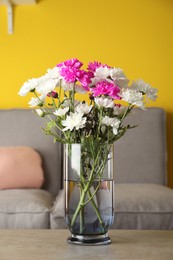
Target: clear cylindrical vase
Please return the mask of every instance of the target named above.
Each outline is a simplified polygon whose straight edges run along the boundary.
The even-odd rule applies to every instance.
[[[107,144],[86,142],[82,144],[68,144],[64,145],[64,170],[65,192],[65,216],[66,222],[71,233],[71,237],[67,238],[69,243],[88,245],[93,245],[110,244],[111,240],[107,233],[114,219],[114,203],[113,201],[114,195],[113,189],[114,189],[113,166],[113,145]]]

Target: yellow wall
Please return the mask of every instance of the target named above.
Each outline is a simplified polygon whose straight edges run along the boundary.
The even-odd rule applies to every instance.
[[[0,5],[0,108],[27,107],[28,98],[22,98],[17,95],[20,86],[29,78],[41,76],[49,68],[66,59],[77,57],[86,63],[89,61],[98,60],[113,66],[122,68],[130,79],[136,79],[141,78],[148,82],[154,87],[159,88],[159,96],[158,101],[153,105],[163,107],[167,111],[168,155],[168,174],[169,186],[173,187],[173,96],[172,92],[173,84],[173,0],[167,0],[84,0],[40,0],[37,5],[27,6],[18,6],[14,8],[14,34],[8,36],[7,29],[7,21],[6,8]]]

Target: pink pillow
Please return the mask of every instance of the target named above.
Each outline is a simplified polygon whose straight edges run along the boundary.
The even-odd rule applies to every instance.
[[[42,185],[44,181],[44,176],[42,166],[42,161],[40,156],[36,151],[29,147],[23,146],[19,147],[0,147],[0,189],[4,189],[27,188],[40,188]]]

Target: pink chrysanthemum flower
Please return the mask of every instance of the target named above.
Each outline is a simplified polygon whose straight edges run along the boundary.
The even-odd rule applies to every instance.
[[[88,64],[88,68],[87,69],[92,72],[94,73],[95,72],[97,68],[101,67],[105,67],[109,68],[111,67],[106,64],[102,64],[101,62],[95,61],[93,62],[91,62]]]
[[[60,71],[60,75],[64,78],[66,82],[71,83],[76,81],[76,70],[77,72],[76,68],[64,67],[62,67]]]
[[[89,87],[88,86],[91,82],[91,77],[92,77],[91,73],[85,71],[80,69],[83,64],[77,59],[71,59],[57,65],[60,69],[60,74],[64,79],[67,83],[73,83],[78,81],[81,83],[85,90],[89,91]]]
[[[102,82],[98,82],[95,87],[90,90],[93,92],[94,97],[102,95],[107,95],[113,98],[113,99],[117,99],[118,100],[122,98],[118,95],[120,91],[120,89],[117,85],[116,87],[113,83],[110,83],[106,81],[100,81]]]
[[[81,62],[77,59],[75,58],[71,58],[73,59],[70,59],[58,64],[57,67],[70,67],[73,68],[71,67],[76,68],[78,69],[82,67],[83,63]]]

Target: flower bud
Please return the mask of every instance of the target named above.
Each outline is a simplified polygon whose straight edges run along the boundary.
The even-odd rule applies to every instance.
[[[58,93],[54,91],[52,91],[48,94],[46,95],[49,97],[58,98]]]

